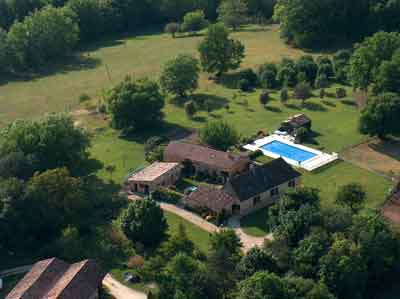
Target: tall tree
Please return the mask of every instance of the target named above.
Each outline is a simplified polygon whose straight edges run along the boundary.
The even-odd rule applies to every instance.
[[[226,122],[217,120],[218,121],[212,121],[208,122],[204,127],[200,129],[199,136],[202,143],[206,144],[215,148],[219,150],[226,151],[230,147],[235,145],[239,140],[239,135],[236,129]]]
[[[218,20],[223,23],[228,27],[232,27],[236,31],[240,26],[248,21],[248,5],[246,1],[242,0],[222,0],[222,1],[218,9]]]
[[[132,128],[136,130],[143,130],[153,126],[161,121],[163,117],[162,109],[164,106],[164,99],[160,92],[158,84],[148,79],[141,79],[135,80],[131,77],[127,76],[126,78],[111,90],[107,98],[110,112],[112,116],[112,125],[119,129],[123,129]]]
[[[219,77],[225,72],[232,69],[237,69],[240,65],[241,62],[244,57],[244,45],[239,41],[229,38],[229,34],[226,28],[221,24],[216,24],[214,25],[210,25],[206,36],[199,46],[200,58],[203,69],[210,73],[216,73],[217,77]]]

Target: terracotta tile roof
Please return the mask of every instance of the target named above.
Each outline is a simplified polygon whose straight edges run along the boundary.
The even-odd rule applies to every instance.
[[[301,176],[301,174],[293,168],[281,158],[279,158],[260,166],[256,166],[244,173],[232,178],[225,184],[224,189],[225,191],[233,196],[238,198],[243,201],[265,192],[284,183]]]
[[[156,162],[155,162],[147,167],[133,174],[128,180],[129,181],[140,181],[151,182],[171,170],[179,166],[179,163]]]
[[[228,206],[238,201],[233,197],[227,193],[221,188],[205,185],[200,185],[198,189],[190,194],[183,199],[185,203],[193,206],[202,207],[206,207],[211,210],[215,212],[219,212]]]
[[[101,284],[105,274],[97,265],[93,260],[85,260],[81,262],[70,265],[56,258],[53,258],[36,263],[33,267],[7,296],[6,299],[88,299]]]
[[[211,148],[199,145],[186,143],[182,142],[172,142],[165,148],[164,155],[164,160],[168,162],[182,162],[188,160],[210,166],[211,167],[226,171],[230,171],[236,168],[240,164],[249,162],[248,157],[216,150]]]

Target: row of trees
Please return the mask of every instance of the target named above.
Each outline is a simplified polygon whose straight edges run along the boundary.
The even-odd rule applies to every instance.
[[[233,230],[224,230],[211,235],[209,249],[206,255],[199,250],[188,237],[182,225],[173,236],[166,236],[167,225],[161,209],[155,202],[149,199],[133,203],[123,212],[119,222],[122,230],[131,241],[153,247],[161,243],[155,253],[136,269],[145,282],[157,282],[160,289],[159,298],[210,298],[261,299],[265,298],[278,299],[294,298],[305,299],[323,299],[374,298],[386,287],[394,282],[400,268],[400,245],[398,235],[394,233],[381,215],[372,212],[358,213],[366,194],[358,184],[350,184],[339,191],[337,201],[342,207],[320,208],[319,190],[308,188],[300,188],[289,193],[283,199],[270,209],[268,218],[274,233],[274,240],[266,242],[264,248],[254,248],[243,255],[241,241]]]
[[[390,1],[382,0],[357,0],[353,1],[341,0],[329,0],[325,1],[311,0],[278,0],[275,9],[274,18],[281,24],[282,34],[288,41],[292,42],[301,47],[312,48],[328,46],[333,43],[348,42],[359,40],[380,30],[393,31],[398,31],[400,28],[400,22],[398,16],[400,13],[400,0],[394,0]]]

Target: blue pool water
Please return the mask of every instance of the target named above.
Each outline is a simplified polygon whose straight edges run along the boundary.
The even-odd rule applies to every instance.
[[[296,161],[301,162],[305,161],[311,158],[316,156],[317,154],[292,146],[282,142],[278,141],[275,140],[260,147],[265,150],[276,154]]]

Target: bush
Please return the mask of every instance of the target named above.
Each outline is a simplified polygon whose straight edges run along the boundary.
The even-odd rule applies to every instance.
[[[322,88],[320,91],[320,98],[323,99],[326,95],[325,89]]]
[[[180,194],[171,190],[167,188],[158,188],[158,189],[152,192],[151,194],[151,198],[156,201],[157,201],[165,202],[173,204],[177,204],[181,199],[182,198]]]
[[[200,129],[199,134],[200,141],[203,143],[213,147],[219,150],[226,151],[228,148],[237,144],[239,140],[239,135],[236,129],[226,122],[221,120],[217,120],[215,121],[211,121],[207,123],[204,127]]]
[[[346,89],[342,88],[337,88],[336,91],[336,98],[341,99],[346,97],[347,95]]]
[[[303,101],[311,97],[311,88],[309,84],[305,82],[300,82],[302,83],[298,83],[294,89],[294,97]]]
[[[173,23],[168,23],[165,27],[164,31],[167,33],[171,34],[172,37],[175,38],[177,32],[179,32],[180,27],[179,23],[171,22]]]
[[[184,106],[185,111],[186,115],[190,118],[192,118],[195,113],[196,113],[196,109],[195,105],[193,101],[189,101],[185,103]]]
[[[252,89],[252,87],[250,82],[246,79],[240,79],[238,83],[238,88],[243,91],[245,92],[253,90]]]
[[[282,103],[286,103],[289,99],[289,92],[287,88],[282,88],[281,92],[280,93],[280,100]]]
[[[190,12],[185,15],[183,19],[182,28],[183,31],[190,32],[194,32],[199,31],[203,29],[207,26],[208,22],[205,18],[204,12],[200,10]]]
[[[239,76],[240,80],[247,80],[249,85],[250,89],[253,89],[257,87],[258,82],[258,78],[256,74],[252,69],[248,68],[249,69],[245,69],[239,72]]]
[[[262,65],[261,65],[258,70],[258,75],[259,81],[262,87],[265,88],[273,89],[277,87],[278,85],[277,77],[278,69],[276,65],[276,64],[271,63],[267,63]]]
[[[90,96],[88,94],[84,93],[80,94],[78,99],[80,103],[90,100]]]
[[[154,126],[162,120],[163,116],[162,109],[164,106],[164,98],[160,91],[159,87],[157,83],[146,78],[135,80],[128,76],[125,79],[110,91],[107,98],[109,110],[112,116],[112,124],[115,128],[120,129],[148,130],[150,128],[154,128]]]
[[[269,92],[267,90],[263,90],[260,95],[259,99],[260,103],[264,106],[268,103],[270,99]]]
[[[320,74],[317,78],[315,82],[315,87],[317,88],[321,88],[321,89],[329,87],[329,81],[326,75],[324,74]]]

